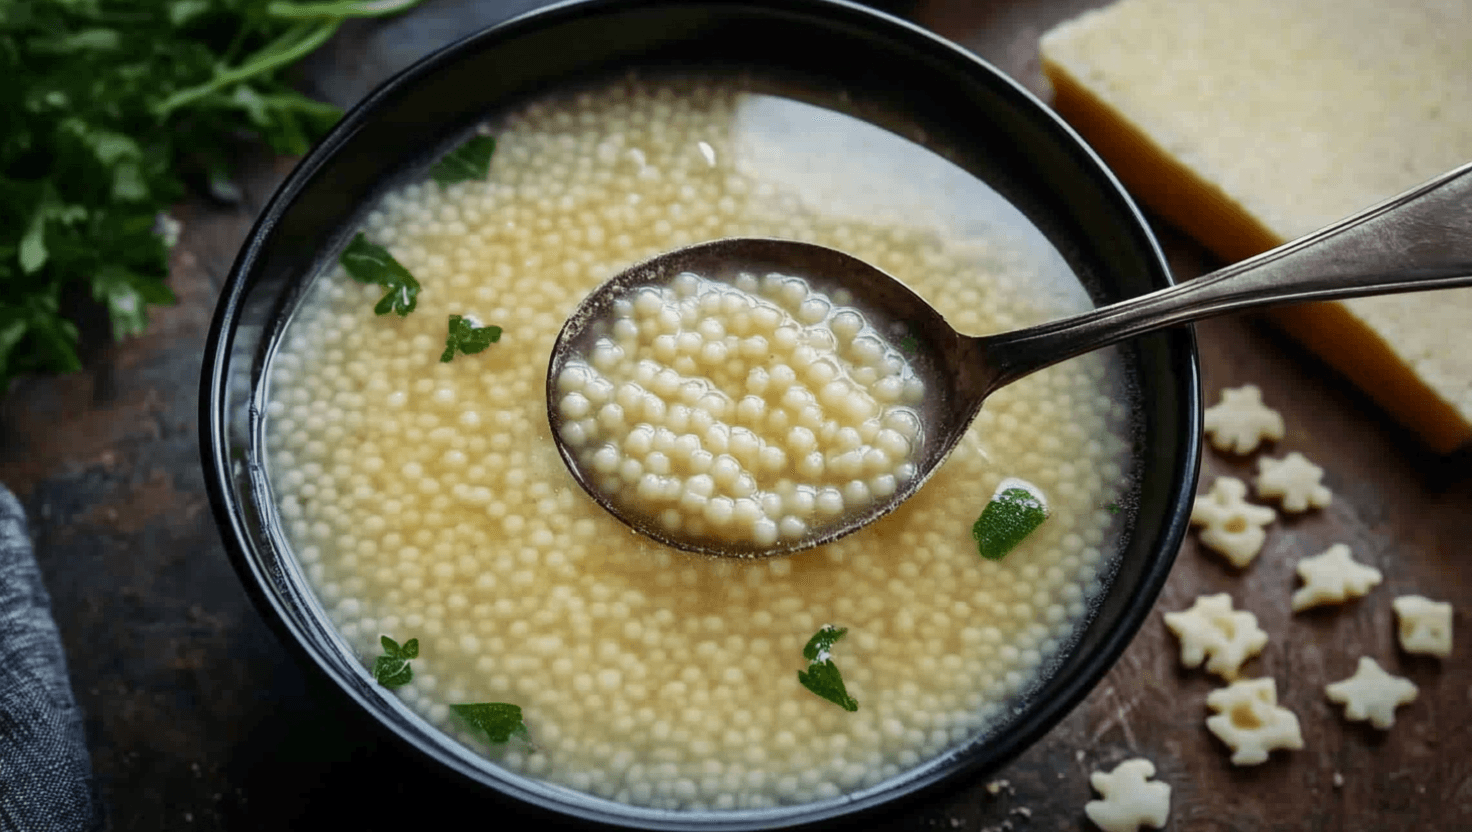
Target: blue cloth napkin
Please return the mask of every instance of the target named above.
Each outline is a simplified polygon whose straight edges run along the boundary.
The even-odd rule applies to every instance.
[[[59,633],[51,616],[49,598],[33,553],[22,505],[4,486],[0,484],[0,829],[4,832],[68,832],[101,829],[103,814],[87,751],[82,713],[72,693]]]

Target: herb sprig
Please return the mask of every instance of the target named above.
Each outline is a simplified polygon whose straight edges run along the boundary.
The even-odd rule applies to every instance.
[[[468,140],[446,154],[430,168],[430,175],[440,186],[445,187],[459,182],[485,179],[489,173],[490,162],[496,146],[495,139],[489,136],[478,135]]]
[[[1010,478],[1003,481],[974,524],[972,534],[977,543],[979,554],[988,560],[1000,560],[1037,529],[1050,515],[1042,494],[1034,487],[1020,480]]]
[[[499,744],[508,742],[513,736],[531,744],[530,734],[523,721],[522,709],[517,705],[505,703],[450,704],[450,709],[473,727],[484,732],[491,743]]]
[[[408,662],[418,657],[419,649],[417,638],[411,638],[401,646],[393,639],[385,635],[379,639],[385,653],[375,659],[372,671],[375,681],[387,688],[396,688],[409,683],[413,678],[413,672]]]
[[[402,317],[415,310],[421,286],[415,277],[383,247],[369,242],[363,233],[359,232],[340,255],[339,261],[354,280],[367,284],[377,284],[385,288],[386,292],[374,308],[375,315],[383,315],[393,312]]]
[[[21,373],[79,371],[78,327],[66,314],[75,300],[89,296],[107,309],[115,339],[144,331],[148,307],[175,300],[166,282],[171,231],[165,213],[193,179],[226,193],[241,134],[257,136],[278,153],[299,154],[339,119],[340,110],[292,91],[283,74],[289,66],[324,43],[347,18],[394,14],[421,0],[340,0],[336,2],[288,2],[284,0],[32,0],[0,3],[0,112],[6,116],[0,135],[0,393]]]
[[[490,344],[498,342],[502,333],[502,328],[494,325],[476,326],[474,319],[459,315],[450,315],[448,321],[448,332],[445,349],[440,358],[442,363],[451,361],[457,352],[464,354],[473,354],[481,352],[488,348]]]
[[[847,628],[837,628],[831,625],[825,625],[812,636],[803,649],[803,655],[809,662],[807,670],[798,672],[798,680],[805,688],[851,712],[858,710],[858,702],[848,694],[840,673],[831,658],[831,647],[847,634]]]

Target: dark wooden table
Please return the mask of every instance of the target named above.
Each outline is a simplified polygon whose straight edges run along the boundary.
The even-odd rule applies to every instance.
[[[1209,400],[1223,387],[1255,382],[1288,422],[1276,454],[1296,449],[1323,466],[1336,498],[1329,509],[1272,526],[1263,556],[1239,574],[1188,539],[1156,610],[1117,666],[1090,697],[1041,742],[994,776],[870,826],[890,830],[1093,829],[1083,815],[1089,772],[1137,755],[1151,759],[1174,791],[1170,828],[1180,830],[1472,829],[1472,685],[1464,611],[1472,608],[1472,586],[1462,565],[1472,556],[1472,485],[1467,456],[1435,457],[1313,358],[1253,319],[1227,317],[1197,328]],[[363,721],[339,708],[335,695],[296,664],[251,608],[225,556],[205,496],[197,448],[196,390],[202,341],[221,284],[252,218],[294,161],[262,155],[244,161],[239,178],[244,197],[236,206],[191,199],[175,209],[185,228],[171,265],[178,306],[156,310],[148,334],[114,345],[97,326],[87,329],[83,374],[20,380],[0,405],[0,477],[25,503],[87,724],[92,756],[115,830],[304,829],[326,821],[382,830],[464,809],[491,827],[517,827],[514,810],[461,791],[415,763]],[[1181,670],[1159,611],[1185,608],[1197,594],[1219,591],[1256,613],[1272,640],[1248,672],[1276,677],[1282,702],[1298,714],[1308,747],[1238,770],[1204,724],[1213,677]],[[537,0],[433,0],[401,20],[348,27],[304,73],[308,91],[347,104],[393,69],[474,26],[538,4]],[[917,21],[970,47],[1046,98],[1035,46],[1042,31],[1098,0],[920,0],[896,6]],[[1382,570],[1386,580],[1367,597],[1340,607],[1289,615],[1295,561],[1339,541]],[[1346,722],[1324,697],[1323,684],[1349,675],[1362,653],[1421,686],[1388,733]],[[1390,600],[1411,591],[1453,602],[1459,610],[1456,653],[1447,661],[1404,655],[1396,646]],[[1179,276],[1191,276],[1214,266],[1198,247],[1165,227],[1157,228]],[[1252,474],[1249,463],[1207,452],[1202,477]]]

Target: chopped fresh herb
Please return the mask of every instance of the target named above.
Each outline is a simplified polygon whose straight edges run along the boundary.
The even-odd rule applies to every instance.
[[[442,157],[430,170],[430,175],[440,186],[445,187],[459,182],[485,179],[489,172],[490,162],[496,145],[495,138],[478,135],[466,141]]]
[[[279,0],[0,0],[0,108],[5,124],[0,131],[0,394],[21,373],[79,371],[78,329],[69,310],[88,296],[106,308],[116,340],[144,330],[149,306],[175,301],[165,282],[176,225],[166,214],[192,182],[222,195],[239,192],[229,183],[232,160],[239,157],[241,136],[259,137],[278,153],[301,154],[339,119],[341,110],[293,91],[287,69],[328,40],[346,18],[394,14],[419,0],[344,0],[302,3]]]
[[[803,656],[810,661],[807,670],[798,672],[798,681],[810,691],[852,712],[858,710],[858,702],[847,694],[840,672],[831,660],[830,651],[833,645],[847,633],[847,628],[837,628],[830,625],[823,625],[804,647]]]
[[[1112,502],[1102,507],[1111,514],[1118,514],[1122,510],[1118,503]]]
[[[858,702],[848,695],[840,673],[832,661],[828,660],[821,662],[811,662],[806,672],[799,670],[798,677],[800,683],[815,694],[836,704],[851,712],[858,709]]]
[[[385,248],[369,242],[361,231],[353,239],[340,256],[340,262],[352,278],[362,283],[380,285],[388,290],[374,308],[375,314],[382,315],[394,312],[401,316],[406,316],[416,308],[420,285],[410,272],[394,258]]]
[[[413,677],[412,668],[408,665],[409,660],[416,659],[420,651],[417,638],[410,639],[401,646],[388,636],[381,636],[380,642],[386,654],[376,658],[373,667],[373,676],[378,683],[389,688],[395,688],[409,683]]]
[[[502,331],[500,326],[476,326],[474,319],[458,315],[450,315],[448,321],[448,332],[445,349],[440,358],[441,363],[451,361],[457,352],[465,354],[474,354],[483,351],[491,344],[499,341]]]
[[[817,631],[804,647],[803,652],[804,657],[810,661],[826,660],[833,645],[847,634],[847,628],[837,628],[830,625],[826,625]]]
[[[499,744],[508,742],[515,735],[530,744],[530,735],[523,722],[522,709],[517,705],[505,703],[474,703],[472,704],[451,704],[450,708],[475,728],[485,732],[490,742]]]
[[[1003,481],[975,523],[972,532],[982,557],[992,560],[1000,560],[1043,523],[1048,516],[1047,506],[1042,494],[1034,486],[1017,479],[1010,478]]]
[[[921,331],[913,322],[904,324],[906,333],[899,341],[897,345],[900,351],[907,356],[915,356],[919,350]]]

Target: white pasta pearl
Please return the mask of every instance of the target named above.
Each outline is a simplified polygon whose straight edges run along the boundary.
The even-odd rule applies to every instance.
[[[574,392],[565,395],[559,404],[560,415],[565,419],[575,420],[586,417],[591,411],[591,404],[587,398],[579,393]]]
[[[609,445],[601,446],[592,456],[592,466],[595,471],[607,474],[617,470],[621,457],[617,450]]]
[[[724,526],[732,521],[735,503],[731,498],[723,496],[717,496],[710,499],[706,504],[704,510],[705,519],[716,526]]]
[[[798,476],[810,481],[817,481],[822,477],[826,469],[825,459],[823,453],[816,450],[802,456],[796,463],[796,472]]]
[[[766,403],[763,398],[753,395],[744,396],[738,403],[736,413],[737,420],[745,424],[760,424],[766,412]]]
[[[856,312],[852,310],[841,310],[834,315],[830,327],[835,336],[844,341],[852,340],[863,328],[863,318]]]
[[[816,495],[815,506],[817,512],[821,515],[832,517],[841,513],[845,506],[844,499],[840,491],[832,486],[820,489]]]
[[[742,470],[736,459],[728,455],[722,454],[715,459],[710,468],[710,475],[715,484],[724,488],[733,485],[740,475]]]

